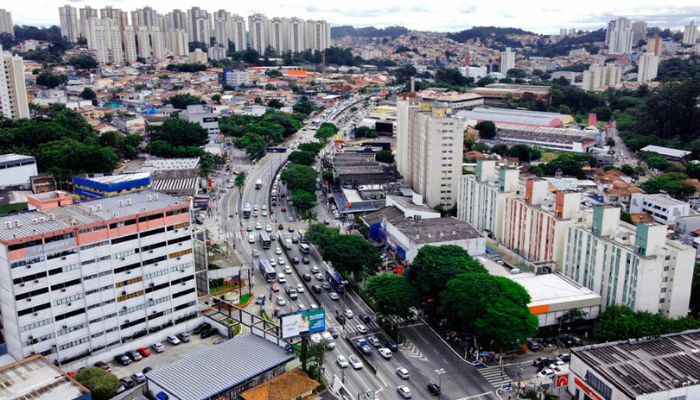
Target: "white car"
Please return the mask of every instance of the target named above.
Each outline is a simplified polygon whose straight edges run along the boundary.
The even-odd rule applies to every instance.
[[[256,223],[255,228],[256,230],[260,230],[262,229],[262,225],[260,223]]]
[[[271,225],[267,224],[266,226],[266,230],[268,233],[272,232],[272,228]]]
[[[265,210],[264,209],[261,213],[261,214],[263,217],[267,217],[268,216],[268,212]]]
[[[313,344],[317,344],[321,342],[322,340],[322,336],[319,334],[317,333],[310,336],[310,340]]]
[[[265,205],[262,205],[262,210],[267,210],[267,205],[263,204]]]
[[[549,369],[555,370],[559,367],[566,365],[566,363],[560,360],[557,360],[549,365]]]
[[[157,353],[161,353],[165,351],[165,348],[162,343],[158,342],[156,342],[151,346],[153,350]]]
[[[300,283],[298,284],[297,285],[297,292],[300,293],[304,293],[305,290],[303,285]]]
[[[281,283],[285,284],[287,282],[286,278],[282,275],[278,275],[278,282]]]
[[[258,211],[259,209],[258,205],[256,203],[254,206],[254,211]]]
[[[338,294],[334,292],[330,292],[329,295],[331,299],[331,300],[335,301],[339,300],[339,296]]]
[[[176,336],[172,335],[168,335],[167,338],[167,340],[170,344],[175,345],[179,345],[180,343],[180,341]]]
[[[363,365],[361,361],[360,358],[355,355],[351,355],[349,358],[349,362],[355,370],[356,369],[360,369],[364,366]]]
[[[272,259],[270,260],[269,261],[269,262],[272,267],[276,267],[277,265],[276,261]]]
[[[292,272],[292,271],[291,267],[287,265],[287,266],[284,267],[284,270],[286,274],[291,274]]]
[[[354,315],[353,311],[349,309],[345,309],[344,312],[344,316],[349,319],[351,319],[355,316]]]
[[[283,257],[278,257],[278,264],[281,265],[285,265],[285,261]]]
[[[405,385],[401,385],[397,387],[397,392],[405,399],[412,398],[412,393],[410,389],[406,386]]]
[[[323,279],[323,275],[320,273],[316,273],[315,276],[316,279],[320,281],[324,280]]]
[[[378,351],[382,357],[386,358],[384,359],[389,359],[392,357],[392,353],[390,349],[386,348],[379,348]]]
[[[349,364],[347,360],[343,355],[339,355],[336,360],[337,364],[342,368],[346,368],[350,365]]]
[[[283,297],[279,296],[278,296],[276,300],[277,304],[280,306],[284,306],[286,305],[286,301]]]
[[[356,327],[359,333],[360,333],[364,334],[368,332],[367,328],[363,325],[362,324],[358,324]]]
[[[543,370],[536,375],[536,377],[543,378],[550,378],[554,376],[555,374],[555,372],[551,369],[548,368]]]
[[[282,253],[282,252],[281,248],[277,247],[276,246],[275,254],[277,255],[281,255]]]
[[[401,379],[405,379],[406,380],[410,378],[410,374],[408,370],[407,369],[403,367],[400,367],[396,369],[396,373]]]

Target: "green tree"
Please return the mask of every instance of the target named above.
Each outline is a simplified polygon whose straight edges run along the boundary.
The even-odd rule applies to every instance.
[[[339,235],[339,229],[329,227],[321,223],[310,225],[305,235],[306,238],[312,243],[316,245],[320,248],[327,246],[334,238],[334,237]]]
[[[691,286],[690,307],[692,313],[696,318],[700,313],[700,263],[696,262],[694,269],[692,282]]]
[[[273,108],[278,109],[282,109],[280,108],[284,107],[284,103],[277,99],[273,99],[268,102],[267,106]]]
[[[662,157],[657,156],[653,156],[646,160],[646,162],[648,167],[654,169],[661,171],[665,171],[671,167],[672,165],[669,161]]]
[[[316,171],[312,167],[296,164],[292,164],[282,172],[280,178],[288,187],[293,192],[299,189],[303,190],[307,192],[314,193],[316,189],[316,182],[317,176]]]
[[[71,174],[97,172],[111,172],[117,167],[118,156],[114,148],[106,147],[102,147],[98,144],[87,144],[71,139],[63,139],[40,144],[34,151],[38,166],[40,171],[44,171],[56,174]]]
[[[378,137],[378,135],[376,131],[366,126],[362,126],[355,129],[355,137],[368,138],[374,138]]]
[[[89,367],[82,369],[75,375],[75,379],[85,387],[90,390],[92,398],[95,400],[107,400],[117,394],[117,390],[119,386],[119,379],[115,374],[105,371],[99,367]]]
[[[293,109],[295,112],[304,114],[308,115],[312,113],[313,112],[315,108],[314,103],[309,100],[308,97],[304,96],[295,104],[294,103]]]
[[[374,301],[375,309],[378,314],[387,317],[407,318],[411,315],[410,308],[420,306],[419,295],[416,288],[402,276],[390,274],[380,274],[367,279],[363,293],[369,297]]]
[[[322,123],[315,133],[315,137],[321,140],[327,140],[331,138],[338,132],[338,128],[334,124],[325,122],[327,123]]]
[[[214,94],[211,98],[212,101],[216,103],[219,103],[222,97],[220,94]]]
[[[49,88],[54,88],[66,83],[68,79],[66,75],[62,74],[53,74],[45,72],[38,75],[36,81],[37,85],[43,86]]]
[[[643,190],[650,194],[654,194],[662,192],[662,191],[677,199],[686,199],[695,193],[695,187],[684,180],[689,179],[687,175],[680,173],[666,173],[649,179],[645,181],[640,185]]]
[[[621,172],[625,174],[625,175],[632,176],[636,175],[634,168],[630,165],[629,164],[625,164],[621,166]]]
[[[507,145],[502,143],[498,143],[491,147],[491,153],[498,154],[502,156],[506,156],[508,155],[510,150],[508,146]]]
[[[303,165],[310,166],[314,164],[316,157],[314,153],[307,151],[293,151],[288,155],[288,160],[294,164],[298,164]]]
[[[234,181],[234,185],[240,190],[245,186],[246,177],[246,173],[242,170],[236,177]]]
[[[86,100],[93,100],[97,98],[97,94],[91,88],[87,87],[85,87],[82,92],[81,91],[80,97]]]
[[[322,340],[321,342],[308,345],[305,354],[302,350],[302,354],[300,358],[302,363],[302,369],[314,379],[320,381],[322,378],[322,371],[326,356],[330,350],[326,341]],[[309,364],[313,364],[313,368],[309,368]]]
[[[362,238],[352,235],[335,235],[327,244],[320,249],[324,260],[331,262],[334,268],[344,276],[352,275],[358,281],[362,280],[377,273],[381,264],[381,259],[378,253],[371,244]]]
[[[88,55],[80,55],[72,57],[69,61],[69,64],[74,67],[80,69],[93,69],[97,67],[98,63],[92,56]]]
[[[208,139],[208,134],[207,130],[196,123],[191,122],[176,118],[170,118],[164,122],[161,126],[150,129],[149,133],[152,141],[164,141],[174,146],[201,146],[207,143]]]
[[[528,162],[537,160],[541,158],[541,153],[539,149],[523,144],[517,144],[509,148],[508,155],[512,157],[516,157],[522,162]]]
[[[310,226],[312,221],[317,221],[317,217],[318,217],[316,213],[309,209],[308,209],[303,212],[302,216],[302,220],[307,222]]]
[[[424,246],[420,248],[411,266],[408,270],[406,276],[409,281],[417,287],[423,301],[432,299],[437,300],[440,294],[445,288],[448,281],[461,274],[466,273],[486,273],[486,270],[481,263],[471,257],[463,248],[453,245],[445,245],[441,246]]]
[[[476,124],[474,128],[479,131],[480,137],[485,138],[492,138],[496,136],[496,125],[491,121],[483,121]]]
[[[303,143],[299,144],[298,149],[301,151],[311,152],[318,155],[323,148],[323,144],[322,144],[318,142],[306,142],[308,143]]]
[[[474,143],[472,147],[472,150],[478,151],[482,153],[486,153],[490,152],[491,148],[489,145],[481,141]]]
[[[390,150],[380,150],[375,154],[375,158],[377,162],[387,163],[388,164],[392,164],[395,160],[394,156]]]
[[[187,105],[198,105],[202,103],[201,99],[197,97],[186,94],[179,94],[170,98],[169,100],[171,104],[174,108],[185,110],[183,109],[187,109]]]
[[[283,77],[283,75],[281,71],[277,69],[269,69],[264,73],[271,78],[279,78]]]
[[[690,316],[676,319],[668,318],[661,314],[653,314],[649,312],[639,311],[635,311],[629,307],[625,306],[608,306],[605,311],[600,314],[597,328],[594,332],[594,337],[596,341],[603,342],[621,340],[651,336],[653,337],[665,334],[679,332],[690,329],[697,329],[700,325],[700,321]]]
[[[291,199],[295,207],[303,213],[309,210],[314,207],[317,203],[317,199],[315,194],[307,191],[298,189],[294,191],[294,194]]]

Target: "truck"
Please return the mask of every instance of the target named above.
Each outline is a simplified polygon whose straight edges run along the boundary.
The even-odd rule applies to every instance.
[[[262,187],[262,179],[258,179],[255,183],[255,188],[256,190],[260,190]]]
[[[288,238],[288,239],[285,240],[285,246],[287,250],[291,250],[292,248],[292,240]]]

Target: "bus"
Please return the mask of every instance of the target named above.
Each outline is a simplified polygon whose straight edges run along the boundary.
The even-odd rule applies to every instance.
[[[344,279],[340,273],[336,271],[328,269],[326,276],[327,280],[335,292],[343,292],[347,289],[345,287],[348,283],[348,281]]]
[[[259,258],[259,269],[261,273],[267,282],[272,282],[277,280],[277,273],[271,265],[268,260],[264,258]]]
[[[267,147],[267,152],[272,153],[286,153],[287,151],[287,147],[282,146],[280,147]]]
[[[261,230],[259,234],[263,249],[269,249],[271,246],[271,240],[270,236],[267,231]]]
[[[258,190],[262,188],[262,181],[263,180],[259,179],[255,182],[255,189]]]
[[[251,208],[249,203],[244,203],[243,206],[243,217],[247,219],[248,218],[250,218],[251,214]]]

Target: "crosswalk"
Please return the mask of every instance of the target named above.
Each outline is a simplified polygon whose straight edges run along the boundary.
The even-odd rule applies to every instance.
[[[428,358],[417,348],[417,346],[407,339],[403,342],[400,346],[402,354],[403,354],[407,357],[418,359],[418,360],[428,362]]]
[[[512,379],[504,373],[502,374],[501,368],[497,366],[482,368],[478,369],[478,372],[487,380],[489,384],[496,388],[500,388],[503,386],[508,384]]]

